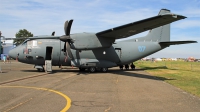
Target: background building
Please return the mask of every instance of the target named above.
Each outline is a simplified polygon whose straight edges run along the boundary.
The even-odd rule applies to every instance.
[[[1,40],[2,44],[1,43],[2,49],[3,50],[1,56],[0,54],[1,58],[2,59],[5,54],[7,56],[10,50],[14,48],[16,46],[14,45],[13,44],[13,40]],[[14,36],[13,38],[15,38]]]

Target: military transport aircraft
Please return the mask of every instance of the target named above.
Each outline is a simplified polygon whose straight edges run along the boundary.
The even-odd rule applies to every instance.
[[[125,64],[125,69],[129,69],[129,64],[137,60],[147,56],[172,45],[192,43],[196,43],[196,41],[170,41],[170,23],[179,20],[187,18],[181,15],[170,13],[170,10],[165,9],[161,9],[158,15],[153,17],[131,23],[120,26],[96,33],[82,33],[70,34],[71,27],[73,20],[66,21],[64,27],[65,35],[61,36],[54,36],[54,31],[51,36],[39,36],[31,37],[26,40],[20,45],[13,49],[9,52],[9,56],[16,59],[20,62],[29,64],[33,64],[38,71],[44,71],[44,65],[51,66],[71,66],[78,67],[83,72],[86,68],[90,72],[95,72],[96,70],[100,70],[103,72],[107,72],[108,68],[119,66],[122,70]],[[126,38],[133,35],[143,32],[149,30],[150,30],[147,35],[143,37],[126,40],[115,42],[116,39]],[[132,64],[131,67],[133,69],[136,67]]]

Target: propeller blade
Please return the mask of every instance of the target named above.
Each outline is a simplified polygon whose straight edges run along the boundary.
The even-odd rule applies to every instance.
[[[66,41],[64,44],[64,52],[66,52]]]
[[[69,44],[74,41],[70,38],[70,32],[73,20],[68,21],[70,22],[67,21],[65,22],[64,27],[65,35],[61,36],[60,39],[61,41],[65,42],[64,45],[64,49],[63,49],[65,53],[66,51],[66,42],[68,42]]]
[[[72,24],[73,20],[71,20],[69,21],[66,31],[67,29],[66,35],[69,36],[70,34]]]
[[[73,20],[68,21],[70,22],[67,21],[65,22],[64,27],[65,35],[67,36],[71,35],[70,34],[71,27]]]
[[[53,31],[52,34],[53,37],[55,35],[55,31]]]
[[[64,30],[66,36],[67,34],[68,21],[66,21],[64,25]]]

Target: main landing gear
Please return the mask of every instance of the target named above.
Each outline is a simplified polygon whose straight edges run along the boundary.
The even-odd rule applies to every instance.
[[[123,70],[124,66],[126,70],[129,70],[129,67],[131,67],[132,70],[135,70],[135,66],[132,62],[130,65],[130,66],[128,64],[119,66],[120,70]]]
[[[86,68],[79,68],[80,71],[85,71]]]
[[[97,71],[106,72],[108,71],[108,68],[106,67],[99,68],[95,67],[83,68],[80,67],[79,70],[81,71],[85,71],[86,69],[91,73],[93,73]]]
[[[96,67],[89,67],[88,70],[90,73],[94,73],[96,71]]]
[[[106,67],[104,67],[102,68],[101,69],[102,72],[107,72],[108,70],[108,68]]]

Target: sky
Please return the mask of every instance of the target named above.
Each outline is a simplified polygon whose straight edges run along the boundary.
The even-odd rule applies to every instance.
[[[26,29],[31,32],[34,36],[41,35],[51,35],[52,32],[55,31],[57,36],[64,35],[64,22],[67,20],[74,19],[71,30],[71,34],[75,33],[88,32],[92,32],[96,33],[102,31],[119,26],[151,17],[156,16],[160,10],[164,8],[171,10],[172,13],[183,15],[188,18],[172,23],[171,26],[171,41],[194,40],[199,42],[199,43],[191,44],[179,45],[171,46],[148,57],[161,58],[186,58],[192,56],[200,59],[200,5],[200,0],[159,0],[93,0],[0,0],[0,30],[5,37],[10,38],[14,37],[17,32],[21,29]],[[144,36],[148,33],[144,32],[127,38],[128,39]]]

